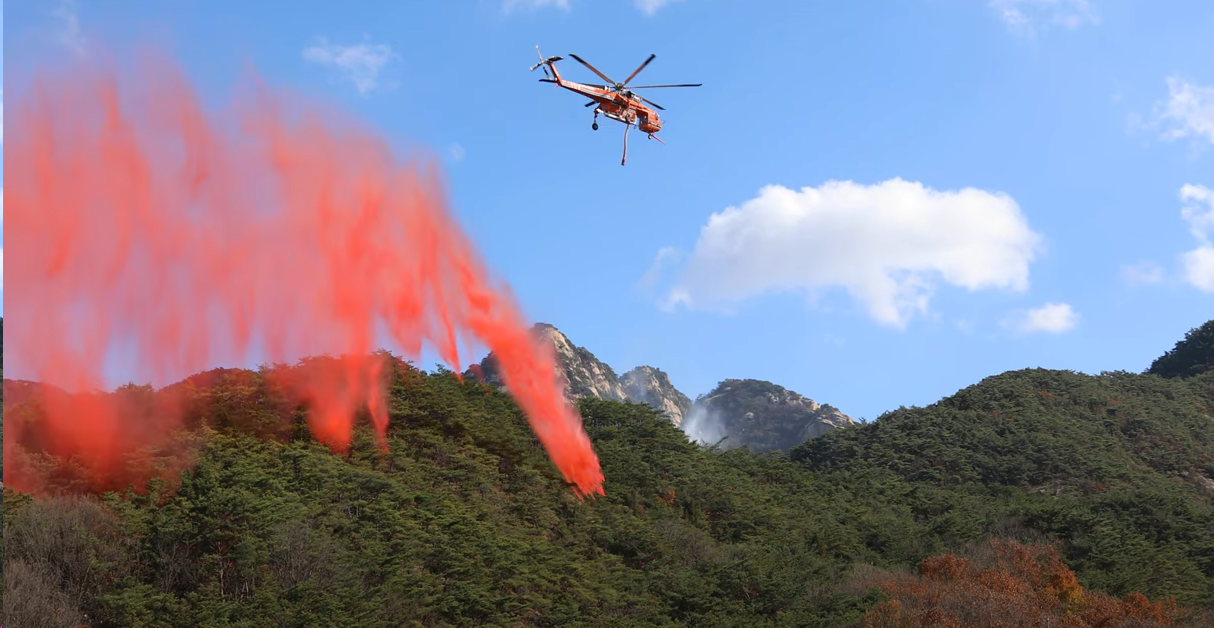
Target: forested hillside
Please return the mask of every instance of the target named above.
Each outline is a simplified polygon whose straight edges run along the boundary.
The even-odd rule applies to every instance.
[[[902,409],[885,415],[873,423],[828,433],[795,449],[790,456],[811,471],[833,475],[869,475],[967,496],[986,507],[997,502],[1022,526],[1062,540],[1064,554],[1086,584],[1121,595],[1137,590],[1150,596],[1173,595],[1191,604],[1214,605],[1214,373],[1187,380],[1168,380],[1152,375],[1112,373],[1097,377],[1040,369],[1012,372],[993,377],[926,408]],[[976,526],[975,508],[956,513]]]
[[[426,374],[398,360],[390,376],[388,448],[382,450],[364,424],[347,455],[335,455],[307,435],[301,411],[283,412],[262,372],[222,370],[164,391],[133,387],[119,392],[154,409],[158,395],[188,393],[191,411],[179,441],[195,452],[189,470],[152,481],[146,490],[96,492],[74,463],[49,456],[33,442],[22,443],[22,458],[59,496],[35,497],[4,488],[5,626],[57,627],[468,626],[1121,626],[1210,625],[1214,594],[1214,371],[1177,376],[1119,373],[1093,376],[1031,369],[997,375],[926,408],[898,409],[870,423],[832,430],[785,455],[699,448],[651,406],[585,398],[578,403],[606,476],[605,497],[580,501],[554,468],[510,397],[492,386],[460,381],[447,371]],[[5,381],[5,418],[37,425],[38,393]],[[126,462],[129,469],[156,469],[167,452],[149,450]],[[20,404],[8,396],[23,388]]]

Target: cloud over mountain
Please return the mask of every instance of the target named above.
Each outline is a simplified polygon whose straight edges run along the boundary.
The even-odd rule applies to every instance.
[[[996,288],[1025,291],[1029,284],[1029,265],[1039,251],[1041,237],[1031,229],[1016,202],[1006,194],[968,188],[957,191],[939,191],[897,178],[871,185],[834,181],[799,191],[776,185],[764,187],[754,199],[711,215],[694,248],[678,271],[676,282],[665,294],[663,306],[725,311],[746,300],[763,294],[793,291],[815,296],[825,289],[842,288],[879,323],[904,328],[915,314],[925,312],[938,281],[969,290]],[[679,256],[668,248],[661,251],[645,281],[652,284],[656,272]]]

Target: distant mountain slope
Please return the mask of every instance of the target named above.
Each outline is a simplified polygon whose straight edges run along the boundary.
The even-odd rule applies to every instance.
[[[757,452],[789,449],[828,430],[852,423],[852,419],[830,405],[823,405],[769,382],[757,380],[725,380],[714,390],[693,403],[689,397],[674,387],[666,373],[652,366],[639,366],[619,377],[611,367],[598,359],[588,350],[573,343],[566,335],[550,324],[538,323],[532,328],[537,335],[553,345],[570,399],[590,397],[612,401],[629,401],[646,404],[663,412],[673,423],[701,442],[716,442],[728,436],[722,447],[729,448],[745,445]],[[495,357],[491,352],[486,358],[466,371],[465,375],[495,385],[502,385]]]
[[[1028,369],[995,375],[927,407],[896,410],[882,415],[877,421],[806,443],[794,455],[819,470],[834,469],[860,460],[896,471],[909,479],[954,484],[971,482],[1028,487],[1053,486],[1052,490],[1087,490],[1097,483],[1111,486],[1154,476],[1181,478],[1214,470],[1214,391],[1205,380],[1174,381],[1122,372],[1091,376],[1068,371]]]
[[[1164,377],[1190,377],[1214,371],[1214,318],[1201,326],[1190,330],[1182,340],[1178,341],[1174,348],[1155,360],[1146,372]]]

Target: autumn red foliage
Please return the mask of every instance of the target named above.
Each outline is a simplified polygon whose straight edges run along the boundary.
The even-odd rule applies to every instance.
[[[1122,598],[1084,589],[1051,545],[1028,545],[1015,541],[993,541],[974,557],[965,558],[950,554],[927,558],[920,562],[917,574],[870,571],[855,575],[856,585],[879,588],[887,598],[864,615],[862,628],[1156,628],[1193,625],[1172,599],[1152,602],[1140,594],[1132,593]]]

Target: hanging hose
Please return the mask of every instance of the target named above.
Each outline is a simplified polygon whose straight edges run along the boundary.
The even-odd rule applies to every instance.
[[[626,161],[628,133],[630,129],[631,125],[625,121],[624,142],[624,151],[622,160],[620,165],[624,165]]]

